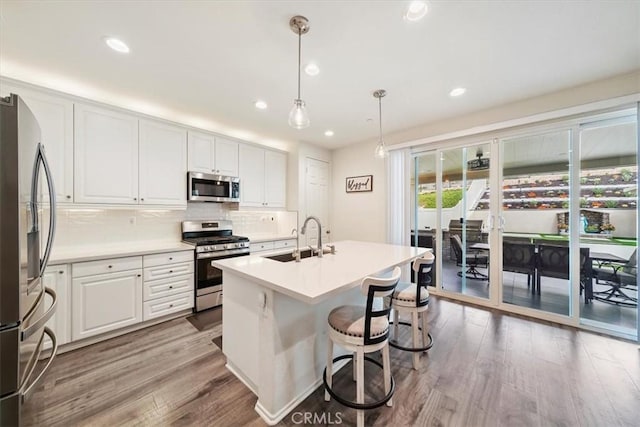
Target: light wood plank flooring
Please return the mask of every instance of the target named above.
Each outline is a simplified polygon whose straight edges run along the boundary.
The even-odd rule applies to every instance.
[[[640,352],[637,344],[512,316],[432,297],[429,318],[435,345],[422,359],[420,371],[411,370],[411,354],[391,349],[392,368],[396,383],[393,407],[367,411],[366,424],[373,426],[513,426],[517,425],[532,426],[638,426],[640,418]],[[211,339],[220,335],[221,327],[200,331],[184,319],[178,319],[59,356],[48,374],[25,408],[24,425],[57,426],[187,425],[192,426],[265,426],[253,410],[257,398],[224,368],[225,357]],[[343,425],[355,425],[355,412],[334,402],[324,403],[322,390],[318,389],[293,411],[299,415],[286,417],[280,425],[297,426],[307,412],[315,415],[315,421],[341,421]],[[355,395],[355,384],[350,377],[351,368],[347,365],[334,379],[335,388],[348,397]],[[367,365],[368,398],[381,396],[381,373],[373,366]]]

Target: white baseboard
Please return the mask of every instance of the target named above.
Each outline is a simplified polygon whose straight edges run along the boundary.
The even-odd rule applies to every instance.
[[[232,373],[254,394],[258,397],[257,387],[247,378],[243,375],[239,369],[237,369],[227,358],[227,362],[225,366],[228,370]]]

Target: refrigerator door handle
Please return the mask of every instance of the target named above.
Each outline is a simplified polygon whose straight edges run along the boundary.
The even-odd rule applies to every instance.
[[[40,264],[40,276],[43,275],[49,259],[55,234],[56,226],[56,196],[52,173],[44,151],[44,147],[42,144],[38,144],[39,156],[42,162],[46,176],[48,185],[49,200],[50,204],[49,211],[50,219],[47,242],[44,254]]]
[[[32,335],[39,330],[48,322],[55,312],[57,304],[57,295],[55,291],[47,287],[45,287],[43,292],[39,295],[38,300],[34,307],[38,306],[45,293],[49,294],[53,300],[52,304],[42,316],[34,322],[29,322],[30,318],[36,310],[30,312],[24,320],[29,323],[29,326],[23,329],[21,337],[23,341],[27,339]]]
[[[44,333],[41,337],[38,343],[38,355],[39,357],[40,349],[44,341],[44,334],[48,335],[52,343],[52,347],[51,354],[47,363],[32,383],[27,386],[28,381],[32,374],[34,370],[37,363],[34,364],[27,377],[24,383],[23,388],[20,392],[22,401],[23,402],[28,399],[35,385],[37,385],[42,378],[45,372],[47,372],[57,354],[58,346],[57,339],[54,332],[48,327],[44,327]]]

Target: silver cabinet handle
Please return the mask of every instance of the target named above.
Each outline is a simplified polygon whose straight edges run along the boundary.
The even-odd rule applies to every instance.
[[[36,311],[30,311],[25,319],[30,325],[24,329],[23,329],[21,338],[23,341],[27,339],[46,324],[54,314],[57,304],[57,296],[56,292],[49,288],[45,287],[43,292],[39,295],[36,304],[33,306],[36,307],[40,304],[43,297],[45,293],[49,294],[53,298],[53,302],[46,312],[38,319],[34,323],[28,322],[30,318]]]
[[[169,257],[170,262],[172,259],[173,261],[173,257]]]
[[[52,343],[52,352],[47,363],[43,369],[38,375],[33,382],[22,391],[20,392],[22,401],[26,400],[30,395],[34,387],[42,378],[45,372],[47,372],[50,366],[57,354],[58,346],[57,339],[54,332],[48,327],[44,327],[44,333],[38,342],[38,348],[40,349],[44,340],[44,334],[46,334],[51,339]],[[27,377],[27,380],[31,375],[37,363],[34,363]],[[38,350],[38,354],[39,356],[40,350]],[[36,357],[35,360],[36,360],[40,357]],[[25,381],[25,385],[28,383]]]
[[[111,269],[112,267],[112,265],[108,265],[108,268]]]
[[[137,201],[137,198],[134,197],[133,200],[136,201]]]
[[[173,286],[169,286],[169,289],[173,289]]]
[[[66,195],[67,200],[68,199],[71,199],[71,195]]]
[[[144,201],[144,198],[139,199],[142,201]]]

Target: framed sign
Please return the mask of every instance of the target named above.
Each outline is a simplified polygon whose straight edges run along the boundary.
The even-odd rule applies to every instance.
[[[372,183],[373,179],[373,175],[364,175],[366,176],[346,177],[346,193],[361,192],[371,192],[373,189]]]

